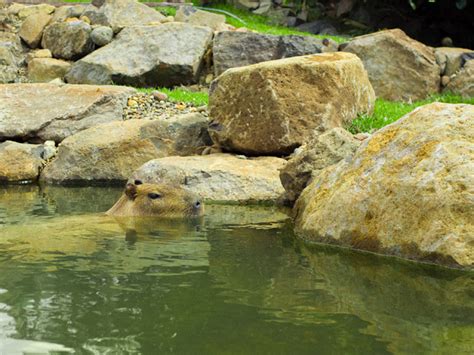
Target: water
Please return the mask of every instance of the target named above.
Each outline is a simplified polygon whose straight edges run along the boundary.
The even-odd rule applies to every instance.
[[[0,354],[20,354],[24,351],[58,354],[73,352],[77,354],[155,354],[159,353],[198,354],[328,354],[406,353],[472,354],[474,349],[474,273],[451,270],[330,247],[308,245],[294,238],[291,225],[285,214],[269,207],[207,206],[207,216],[201,221],[161,221],[157,223],[117,222],[99,214],[112,205],[122,189],[102,188],[71,188],[18,186],[0,189]]]

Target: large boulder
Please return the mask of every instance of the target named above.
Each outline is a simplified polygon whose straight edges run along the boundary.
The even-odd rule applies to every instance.
[[[24,60],[24,56],[22,52],[21,41],[19,36],[15,34],[6,32],[0,32],[0,84],[7,83],[11,83],[17,81],[19,74],[19,70],[23,60]]]
[[[74,20],[76,21],[56,22],[46,27],[43,33],[42,43],[42,47],[50,50],[55,58],[59,58],[69,60],[76,60],[93,51],[94,45],[90,36],[92,29],[90,25],[80,20]]]
[[[71,63],[67,62],[67,61],[50,58],[34,58],[28,62],[28,77],[31,82],[48,82],[53,80],[57,78],[63,79],[65,75],[71,67]]]
[[[210,28],[194,26],[182,23],[168,23],[163,25],[153,26],[137,26],[124,28],[111,43],[97,50],[75,63],[67,76],[67,81],[71,83],[106,84],[115,83],[136,86],[169,86],[195,82],[200,70],[202,60],[210,44],[213,34]]]
[[[165,18],[161,13],[150,7],[135,0],[106,0],[97,5],[100,6],[91,5],[87,7],[83,14],[83,15],[88,17],[93,25],[101,25],[111,27],[114,31],[116,33],[126,27],[133,26],[139,26],[153,24],[157,24]]]
[[[45,13],[39,12],[28,17],[22,24],[19,33],[20,36],[27,45],[31,48],[36,48],[40,44],[43,33],[43,31],[47,24],[51,21],[52,17],[51,15]]]
[[[44,149],[42,145],[25,144],[9,141],[0,143],[0,183],[22,183],[36,181],[44,162],[42,155]]]
[[[181,6],[177,11],[174,19],[178,22],[184,22],[189,23],[193,25],[210,27],[215,31],[222,29],[224,27],[226,20],[225,15],[213,13],[197,9],[191,6]]]
[[[441,74],[443,75],[450,76],[454,74],[462,67],[463,63],[462,58],[464,54],[474,53],[474,51],[469,49],[452,47],[439,47],[435,49],[435,54],[437,62],[441,69]]]
[[[333,41],[328,39],[324,40],[309,36],[300,36],[296,35],[284,36],[269,35],[250,32],[224,31],[216,35],[213,42],[213,58],[215,74],[218,75],[230,68],[245,66],[271,60],[317,53],[337,51],[338,45]]]
[[[287,199],[294,202],[299,196],[303,190],[311,181],[315,177],[320,173],[322,169],[337,163],[343,159],[350,158],[355,152],[362,142],[354,138],[351,133],[340,127],[336,127],[321,135],[318,134],[301,147],[299,152],[292,157],[280,172],[280,179],[287,193]]]
[[[211,86],[209,107],[212,120],[210,124],[211,137],[218,145],[227,150],[253,155],[289,154],[297,147],[304,143],[315,130],[320,132],[349,123],[360,114],[372,112],[375,96],[361,61],[354,54],[338,52],[290,58],[266,62],[244,67],[229,69],[215,80]]]
[[[468,60],[465,64],[463,68],[456,73],[455,77],[451,79],[447,86],[445,87],[445,91],[460,95],[467,98],[471,98],[474,97],[474,60]]]
[[[152,182],[169,181],[183,186],[194,192],[207,201],[218,202],[248,203],[255,202],[275,202],[280,198],[284,191],[279,179],[279,170],[287,163],[284,159],[272,157],[264,157],[249,159],[228,154],[214,154],[210,155],[183,157],[170,157],[152,160],[145,164],[132,174],[131,179],[140,179],[144,182]]]
[[[37,84],[8,84],[0,86],[0,140],[8,139],[36,141],[52,140],[59,142],[68,136],[95,125],[112,121],[122,120],[123,109],[127,103],[127,98],[136,92],[135,89],[115,86],[104,86]]]
[[[59,146],[57,157],[46,167],[41,176],[41,181],[57,184],[64,184],[108,182],[125,182],[133,171],[148,161],[157,158],[173,155],[186,155],[199,153],[211,141],[207,134],[207,118],[198,114],[176,116],[167,120],[131,120],[120,122],[112,122],[90,128],[65,139]]]
[[[353,38],[343,50],[357,55],[363,62],[375,91],[377,97],[395,101],[400,100],[410,101],[423,99],[432,94],[440,91],[440,68],[436,61],[433,49],[409,37],[401,29],[391,29]]]
[[[416,109],[396,122],[378,131],[359,148],[351,161],[343,161],[322,171],[302,193],[295,206],[297,230],[306,238],[317,241],[339,244],[381,253],[394,254],[402,257],[430,261],[453,266],[474,267],[474,202],[472,197],[474,193],[474,105],[433,103]]]

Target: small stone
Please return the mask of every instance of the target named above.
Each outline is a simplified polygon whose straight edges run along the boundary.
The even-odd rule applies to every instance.
[[[164,101],[168,100],[168,95],[162,92],[158,91],[154,91],[152,94],[152,95],[155,100]]]
[[[174,22],[175,20],[173,16],[168,16],[166,17],[159,22],[164,23]]]
[[[184,110],[186,107],[186,105],[182,103],[179,103],[175,105],[176,109],[180,110]]]
[[[89,17],[85,16],[81,16],[80,19],[82,21],[88,24],[91,24],[91,19],[90,21]]]
[[[57,149],[54,141],[49,140],[44,142],[43,147],[42,157],[44,160],[48,160],[52,158],[56,155],[57,151]]]
[[[91,33],[91,38],[94,43],[98,46],[104,46],[108,44],[112,41],[113,37],[113,31],[110,27],[104,26],[99,26],[95,28],[94,28]]]
[[[205,82],[208,86],[211,83],[214,78],[213,74],[208,74],[205,79]]]
[[[138,102],[136,100],[130,98],[130,100],[129,98],[127,104],[129,107],[133,107],[138,106]]]
[[[364,132],[360,133],[358,133],[353,136],[356,139],[360,141],[366,140],[366,139],[371,137],[371,134]]]
[[[441,77],[441,84],[443,87],[448,85],[450,81],[450,77],[445,75]]]

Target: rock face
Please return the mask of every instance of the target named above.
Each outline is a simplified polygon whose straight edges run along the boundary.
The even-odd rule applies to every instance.
[[[88,6],[84,12],[83,15],[88,17],[93,25],[101,25],[111,27],[115,33],[116,33],[126,27],[133,26],[140,26],[158,23],[165,18],[163,15],[154,9],[142,4],[135,0],[106,0],[97,7],[93,5]]]
[[[213,42],[213,57],[215,74],[219,75],[229,68],[241,67],[266,61],[290,57],[326,52],[333,52],[337,51],[337,44],[331,40],[322,40],[314,37],[293,35],[289,36],[284,36],[266,35],[250,32],[246,32],[225,31],[217,34]]]
[[[29,79],[33,82],[48,82],[57,78],[63,79],[65,75],[71,67],[70,63],[65,61],[51,58],[34,58],[29,62],[28,67],[28,75]]]
[[[201,66],[202,59],[212,39],[212,29],[203,27],[198,27],[181,23],[168,23],[157,26],[136,26],[126,28],[119,33],[114,41],[108,45],[101,48],[75,63],[67,76],[67,81],[71,83],[106,84],[114,83],[137,86],[168,86],[195,82]]]
[[[458,71],[456,75],[449,83],[446,87],[445,91],[454,93],[462,96],[467,98],[474,97],[474,60],[468,60],[462,69]]]
[[[41,145],[23,144],[11,141],[0,143],[0,183],[10,183],[29,182],[37,180],[40,170],[42,167],[44,162],[42,158],[43,146]]]
[[[43,35],[43,31],[46,26],[51,20],[52,16],[45,13],[40,12],[30,16],[22,23],[19,34],[20,36],[30,48],[36,48],[39,44]]]
[[[226,19],[224,15],[213,13],[207,11],[203,11],[190,6],[182,6],[178,8],[175,17],[175,21],[180,22],[184,22],[189,23],[193,25],[210,27],[215,31],[220,30],[225,25]]]
[[[416,100],[423,99],[432,94],[440,91],[440,70],[434,55],[434,50],[412,39],[399,29],[392,29],[378,32],[354,38],[343,50],[356,54],[363,62],[375,91],[377,97],[393,101],[400,100]]]
[[[209,107],[211,119],[210,130],[212,140],[225,149],[250,155],[269,154],[288,154],[308,139],[313,130],[321,132],[351,122],[359,114],[372,111],[375,100],[375,96],[361,61],[354,54],[338,52],[291,58],[261,63],[245,67],[230,69],[217,78],[211,86]]]
[[[437,62],[441,69],[441,74],[443,75],[450,76],[456,73],[462,66],[462,56],[467,53],[474,53],[474,51],[469,49],[462,48],[444,47],[435,48],[435,54]]]
[[[136,92],[134,89],[115,86],[87,86],[65,85],[61,86],[50,84],[11,84],[9,85],[0,85],[0,139],[17,139],[33,141],[53,140],[59,142],[68,136],[95,125],[107,122],[121,120],[123,109],[126,105],[128,96]]]
[[[22,60],[22,55],[21,42],[19,36],[12,33],[0,32],[0,84],[5,83],[10,83],[16,81],[18,74],[19,66]]]
[[[287,193],[288,200],[295,201],[311,180],[319,174],[322,169],[337,163],[343,159],[352,157],[356,150],[360,146],[361,142],[353,137],[351,133],[342,128],[337,127],[312,139],[302,147],[300,152],[290,159],[286,165],[280,172],[280,179]]]
[[[41,180],[48,183],[63,184],[109,182],[125,182],[135,169],[150,160],[171,155],[184,155],[197,153],[211,142],[206,131],[207,119],[199,114],[175,116],[168,120],[131,120],[120,122],[112,122],[90,128],[65,139],[59,146],[57,157],[46,168],[41,176]]]
[[[271,157],[263,157],[252,159],[242,159],[229,154],[212,154],[212,155],[181,157],[170,157],[149,161],[132,174],[131,179],[140,179],[144,182],[151,182],[170,181],[182,185],[197,194],[202,198],[208,201],[219,202],[236,202],[240,203],[261,202],[274,202],[283,194],[284,190],[279,180],[278,171],[287,163],[283,159]]]
[[[351,161],[343,161],[324,170],[302,193],[295,206],[297,230],[308,239],[351,246],[355,248],[397,255],[408,258],[432,261],[453,266],[474,267],[474,211],[473,207],[474,177],[474,105],[433,103],[416,109],[396,122],[378,131],[359,148]]]
[[[42,47],[50,50],[55,58],[59,58],[69,60],[76,60],[93,51],[94,47],[94,44],[91,39],[90,36],[92,30],[90,25],[82,21],[76,20],[78,21],[60,22],[53,23],[44,30],[42,41]]]

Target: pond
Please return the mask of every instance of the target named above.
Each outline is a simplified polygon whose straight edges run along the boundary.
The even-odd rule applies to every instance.
[[[116,221],[100,214],[111,206],[122,192],[116,188],[76,188],[15,186],[0,189],[0,354],[21,354],[24,350],[38,353],[119,354],[191,353],[196,354],[264,354],[471,353],[474,348],[474,274],[332,247],[306,244],[293,235],[291,222],[285,213],[272,207],[208,206],[205,218],[191,221],[166,220],[138,223]]]

